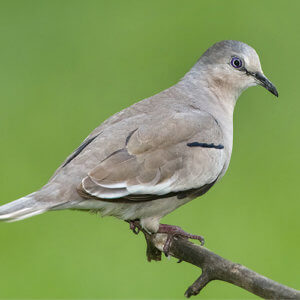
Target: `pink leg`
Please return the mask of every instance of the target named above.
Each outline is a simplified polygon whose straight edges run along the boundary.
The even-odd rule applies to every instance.
[[[171,244],[175,236],[179,236],[184,238],[191,239],[199,240],[202,246],[204,245],[204,239],[202,236],[190,234],[186,232],[178,226],[173,225],[161,224],[160,223],[158,233],[163,233],[167,234],[167,239],[165,244],[163,248],[163,251],[167,257]],[[134,234],[138,234],[141,230],[143,230],[140,224],[140,220],[129,220],[131,221],[127,221],[130,225],[130,230],[132,230]]]
[[[167,240],[163,248],[163,252],[167,255],[169,251],[170,247],[174,237],[176,236],[180,236],[189,239],[193,239],[198,240],[200,241],[202,246],[204,245],[204,239],[202,236],[190,234],[181,229],[179,226],[170,225],[164,224],[160,224],[160,226],[158,232],[159,233],[164,233],[168,235]]]
[[[139,233],[141,229],[140,222],[136,220],[133,221],[131,220],[129,221],[128,221],[130,225],[130,230],[132,230],[134,234],[138,234]]]

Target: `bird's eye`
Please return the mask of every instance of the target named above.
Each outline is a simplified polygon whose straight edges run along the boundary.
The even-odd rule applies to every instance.
[[[231,62],[231,64],[234,68],[238,69],[242,67],[243,65],[243,64],[242,60],[238,57],[232,57]]]

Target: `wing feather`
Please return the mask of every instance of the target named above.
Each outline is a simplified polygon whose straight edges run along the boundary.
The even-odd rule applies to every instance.
[[[217,149],[188,147],[188,143],[194,142],[205,143],[222,144],[223,136],[219,126],[211,116],[205,115],[191,115],[187,118],[186,114],[178,114],[178,116],[163,121],[161,125],[142,126],[129,133],[130,137],[126,139],[125,147],[110,154],[87,174],[78,188],[79,193],[86,198],[96,198],[101,200],[114,201],[147,201],[181,193],[181,196],[186,195],[185,190],[190,190],[198,194],[202,187],[209,185],[216,180],[223,166],[220,163],[223,149]],[[217,163],[218,169],[212,164],[212,174],[208,174],[206,182],[204,174],[200,179],[199,174],[210,169],[207,164]],[[202,157],[202,161],[198,160],[197,156]],[[199,177],[196,183],[197,176]]]

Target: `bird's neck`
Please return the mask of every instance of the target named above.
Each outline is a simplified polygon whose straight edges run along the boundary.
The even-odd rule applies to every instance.
[[[227,146],[228,151],[231,156],[233,137],[233,114],[236,102],[241,92],[233,89],[226,79],[216,75],[212,76],[203,71],[195,69],[192,69],[176,86],[176,88],[186,95],[191,103],[190,104],[199,109],[207,112],[213,116],[218,122],[223,130]]]
[[[241,91],[233,88],[232,89],[232,85],[227,82],[226,79],[221,77],[216,74],[212,75],[208,75],[206,72],[199,70],[192,70],[187,73],[184,77],[176,86],[180,91],[186,95],[200,108],[207,111],[216,117],[222,116],[228,121],[232,122],[235,105]]]

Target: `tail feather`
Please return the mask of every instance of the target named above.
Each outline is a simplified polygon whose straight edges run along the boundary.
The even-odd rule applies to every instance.
[[[35,193],[26,196],[19,199],[6,204],[2,206],[0,206],[0,221],[12,222],[22,220],[29,217],[40,214],[50,209],[52,207],[48,204],[50,203],[35,200],[34,195],[35,197]]]

